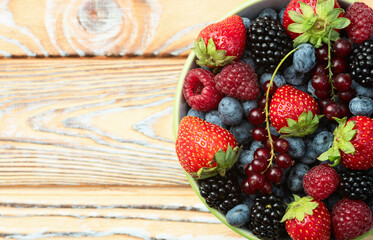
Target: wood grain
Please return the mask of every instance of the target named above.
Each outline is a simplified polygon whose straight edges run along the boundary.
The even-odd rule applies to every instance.
[[[219,1],[219,5],[213,0],[192,0],[188,1],[160,0],[145,1],[141,0],[10,0],[2,0],[0,6],[0,56],[11,57],[84,56],[187,56],[194,40],[200,30],[207,25],[218,20],[230,10],[247,1],[248,0],[239,0]],[[373,0],[362,0],[372,6]]]
[[[217,20],[231,9],[245,2],[247,0],[238,0],[220,1],[218,5],[212,0],[192,0],[188,1],[158,0],[147,1],[139,0],[10,0],[2,0],[0,6],[0,54],[6,57],[63,56],[89,56],[93,55],[118,56],[164,56],[177,55],[186,56],[195,37],[202,28],[213,21]],[[212,11],[210,6],[215,6]]]
[[[176,58],[164,59],[89,59],[25,59],[2,60],[0,66],[0,185],[75,184],[142,185],[186,185],[187,181],[175,155],[172,125],[172,111],[173,99],[180,71],[185,60]]]
[[[203,205],[190,188],[174,187],[97,187],[84,186],[80,187],[59,188],[49,187],[37,187],[0,188],[0,239],[84,239],[134,239],[173,240],[177,239],[190,240],[203,240],[207,239],[226,240],[238,240],[243,239],[227,227],[223,227],[219,220],[214,217]]]

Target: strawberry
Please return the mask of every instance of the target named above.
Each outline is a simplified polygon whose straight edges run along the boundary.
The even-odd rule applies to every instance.
[[[318,115],[319,111],[319,107],[316,101],[308,94],[289,85],[284,85],[277,89],[271,100],[269,116],[272,124],[280,133],[286,134],[287,137],[295,136],[300,137],[313,133],[317,129],[320,116]]]
[[[246,30],[241,17],[237,15],[233,15],[226,18],[219,22],[207,26],[200,32],[195,42],[193,50],[199,60],[196,61],[198,65],[213,68],[224,66],[232,62],[240,59],[244,51],[246,43]]]
[[[224,177],[226,170],[231,168],[238,159],[241,149],[238,145],[234,135],[227,130],[217,125],[205,121],[197,117],[191,116],[186,116],[181,120],[175,145],[178,158],[181,165],[187,173],[196,178],[201,179],[214,176],[218,174]]]
[[[332,147],[318,157],[319,160],[324,161],[329,160],[334,162],[333,166],[337,165],[340,162],[347,168],[355,170],[366,170],[373,167],[373,119],[365,116],[355,116],[346,121],[346,117],[342,119],[335,118],[339,125],[334,132],[334,139]]]
[[[338,174],[336,170],[331,167],[327,164],[319,164],[321,165],[314,166],[311,170],[306,173],[303,179],[303,185],[305,193],[315,198],[315,199],[324,200],[330,196],[338,187],[340,183],[340,179]]]
[[[284,222],[285,220],[285,226],[288,233],[293,240],[303,240],[307,239],[314,240],[329,240],[331,233],[331,217],[329,212],[323,202],[316,200],[310,196],[308,196],[301,198],[294,194],[294,201],[288,205],[286,212],[281,221]]]
[[[339,37],[339,30],[345,28],[350,24],[350,20],[342,16],[344,11],[338,4],[337,0],[292,0],[287,6],[284,13],[283,24],[284,27],[287,31],[290,37],[294,39],[294,45],[297,46],[302,43],[310,42],[312,44],[317,48],[321,46],[323,42],[327,43],[330,41],[336,41]]]

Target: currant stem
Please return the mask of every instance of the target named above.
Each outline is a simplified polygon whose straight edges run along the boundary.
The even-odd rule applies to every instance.
[[[333,78],[332,80],[333,73],[331,67],[331,42],[330,40],[332,29],[329,31],[328,42],[328,63],[327,67],[329,72],[329,81],[331,85],[331,100],[335,102],[335,88],[333,84]]]
[[[271,88],[273,84],[273,80],[279,69],[285,60],[293,53],[297,50],[299,49],[297,48],[295,48],[289,52],[280,62],[277,66],[271,78],[267,89],[266,94],[265,112],[265,116],[266,128],[270,144],[271,148],[271,153],[270,151],[271,156],[269,160],[269,163],[266,168],[263,172],[267,171],[267,170],[272,164],[274,156],[275,156],[273,144],[273,140],[271,136],[270,130],[269,115],[268,105],[269,101],[269,93]]]

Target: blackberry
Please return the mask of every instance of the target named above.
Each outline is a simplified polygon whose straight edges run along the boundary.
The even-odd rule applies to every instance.
[[[373,88],[373,40],[368,40],[360,44],[355,46],[351,53],[349,57],[349,69],[352,79],[363,86],[370,88]]]
[[[249,220],[248,227],[253,233],[255,235],[262,239],[267,240],[279,239],[280,235],[285,232],[285,224],[280,222],[284,214],[286,209],[281,197],[271,194],[269,195],[265,195],[259,196],[255,199],[254,204],[251,210],[251,215]]]
[[[224,177],[219,175],[212,177],[200,180],[198,180],[199,186],[199,190],[201,195],[205,200],[208,206],[212,208],[216,209],[223,213],[225,213],[231,209],[235,206],[241,203],[240,198],[240,188],[235,178],[231,172],[227,172]]]
[[[251,51],[253,60],[255,61],[255,65],[261,68],[261,72],[273,72],[281,60],[287,53],[293,49],[292,41],[278,20],[275,20],[268,16],[259,17],[254,20],[247,32],[247,46]]]
[[[354,200],[364,200],[370,197],[373,193],[373,180],[371,176],[370,176],[366,173],[362,171],[345,171],[341,173],[341,185],[340,185],[343,195],[348,198]]]

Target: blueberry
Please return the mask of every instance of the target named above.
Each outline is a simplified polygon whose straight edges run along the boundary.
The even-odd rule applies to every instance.
[[[253,151],[254,151],[259,148],[264,147],[264,146],[263,142],[257,141],[253,140],[255,141],[252,141],[252,142],[249,149]]]
[[[372,212],[373,212],[373,196],[371,196],[371,197],[363,201],[369,206],[369,207]]]
[[[272,8],[266,8],[264,9],[260,12],[259,17],[269,16],[270,17],[275,20],[277,19],[277,12]]]
[[[242,102],[243,112],[244,110],[244,115],[247,117],[249,113],[253,108],[257,107],[257,101],[256,99],[251,101],[246,101]]]
[[[246,204],[239,204],[227,212],[226,217],[227,222],[232,226],[239,227],[243,226],[246,222],[248,222],[250,218],[251,210]]]
[[[229,130],[235,137],[238,143],[238,145],[241,145],[251,137],[251,130],[255,127],[246,120],[242,120],[240,124],[233,126],[231,126]]]
[[[307,92],[308,88],[308,84],[307,83],[297,86],[294,85],[295,88],[304,92]]]
[[[273,81],[276,85],[278,87],[279,87],[286,84],[286,80],[285,79],[281,74],[277,73],[274,78]],[[266,81],[270,81],[272,77],[273,74],[271,73],[265,73],[261,75],[260,80],[260,85],[263,86],[263,85]]]
[[[218,106],[218,110],[222,119],[225,124],[230,125],[236,125],[240,123],[242,119],[243,115],[243,109],[239,101],[233,98],[229,97],[224,97],[220,102]]]
[[[205,119],[206,121],[220,126],[224,128],[227,128],[226,124],[223,121],[220,116],[219,112],[217,110],[213,110],[211,111],[207,113],[206,112]]]
[[[251,26],[252,22],[251,20],[245,17],[242,17],[242,20],[245,27],[247,29]]]
[[[279,184],[280,185],[274,184],[272,188],[272,193],[280,197],[284,197],[283,198],[289,195],[289,190],[286,186],[282,184],[283,185]]]
[[[303,163],[298,163],[294,165],[290,171],[289,175],[287,179],[287,185],[291,192],[295,193],[302,192],[303,190],[303,178],[306,173],[310,170],[310,167],[307,165]]]
[[[242,150],[237,162],[237,167],[239,171],[243,174],[245,174],[245,170],[246,166],[252,162],[253,161],[253,157],[254,151],[252,150],[244,150],[246,149]]]
[[[312,81],[308,81],[307,86],[307,93],[309,93],[313,98],[318,99],[318,98],[315,94],[315,90],[312,85]]]
[[[193,108],[192,108],[188,111],[187,116],[194,116],[199,118],[205,120],[205,112],[201,111],[194,110]]]
[[[286,9],[287,8],[282,8],[279,13],[278,16],[282,24],[283,24],[283,19],[284,13]]]
[[[280,133],[272,126],[271,125],[269,129],[271,134],[275,136],[280,136]]]
[[[312,163],[316,162],[317,158],[319,155],[314,149],[309,146],[307,146],[307,150],[304,156],[300,158],[300,162],[302,163],[309,164],[314,164]]]
[[[306,83],[307,79],[307,74],[305,73],[299,72],[296,70],[294,65],[291,65],[284,70],[284,75],[286,82],[292,85],[298,86],[303,84]]]
[[[311,148],[316,151],[317,154],[320,155],[329,149],[332,145],[334,140],[334,136],[331,132],[327,131],[323,131],[316,135],[311,144]]]
[[[358,82],[352,81],[352,85],[351,88],[355,89],[357,97],[358,96],[363,96],[373,98],[373,92],[371,88],[366,88],[357,83]]]
[[[362,96],[359,96],[354,98],[350,101],[349,106],[350,112],[354,115],[367,116],[369,117],[373,112],[373,100],[370,98]]]
[[[306,148],[305,144],[302,138],[287,138],[286,140],[288,141],[289,145],[288,153],[294,158],[300,158],[305,155],[306,149]]]
[[[255,69],[255,63],[253,59],[249,56],[247,55],[243,55],[241,59],[242,61],[248,64],[250,64],[253,69]]]
[[[311,44],[305,43],[298,46],[298,50],[294,52],[293,60],[293,64],[296,70],[296,71],[300,72],[305,73],[309,72],[316,64],[316,55],[314,47]]]

